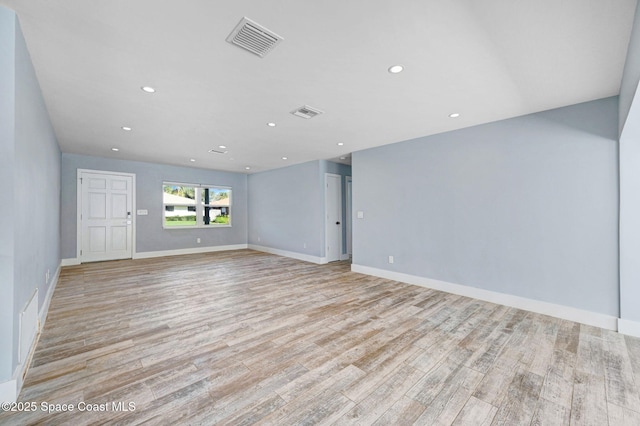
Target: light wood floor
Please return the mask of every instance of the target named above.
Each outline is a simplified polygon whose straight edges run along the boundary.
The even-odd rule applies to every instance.
[[[321,266],[244,249],[240,251],[92,264],[64,268],[50,307],[49,314],[19,401],[75,404],[76,412],[49,414],[39,411],[17,414],[0,413],[0,424],[139,424],[269,424],[490,425],[547,424],[640,425],[640,340],[592,327],[436,291],[353,273],[345,262]],[[77,412],[79,403],[109,403],[108,412]],[[115,411],[111,403],[135,403],[135,411]]]

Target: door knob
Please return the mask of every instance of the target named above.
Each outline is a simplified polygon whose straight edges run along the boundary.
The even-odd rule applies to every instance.
[[[339,225],[340,224],[339,220],[337,223],[336,221],[336,225]]]

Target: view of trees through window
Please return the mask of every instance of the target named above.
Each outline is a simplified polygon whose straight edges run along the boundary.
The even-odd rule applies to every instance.
[[[191,199],[195,199],[195,188],[191,187],[171,185],[164,185],[164,192],[170,194],[176,195],[177,196]]]
[[[231,225],[231,189],[211,186],[163,184],[163,193],[164,217],[163,223],[165,227],[205,227],[215,225]]]

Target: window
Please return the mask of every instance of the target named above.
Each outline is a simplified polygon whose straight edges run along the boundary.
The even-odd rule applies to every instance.
[[[202,228],[231,226],[231,211],[232,189],[227,187],[220,187],[208,185],[168,183],[164,182],[163,187],[163,228],[186,228],[191,227]]]

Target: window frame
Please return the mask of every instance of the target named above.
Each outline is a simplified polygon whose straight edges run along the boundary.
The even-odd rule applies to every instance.
[[[229,186],[210,184],[199,184],[168,181],[163,181],[162,186],[162,193],[164,197],[164,188],[167,186],[178,186],[194,188],[196,225],[166,225],[166,207],[171,206],[183,206],[192,207],[192,204],[182,203],[165,203],[163,198],[162,205],[162,225],[163,229],[206,229],[225,228],[232,227],[232,217],[231,213],[233,200],[233,188]],[[203,201],[203,194],[205,189],[224,190],[229,190],[229,205],[227,209],[228,223],[217,223],[212,221],[208,224],[205,224],[204,217],[206,207],[212,208],[211,201],[206,206]]]

